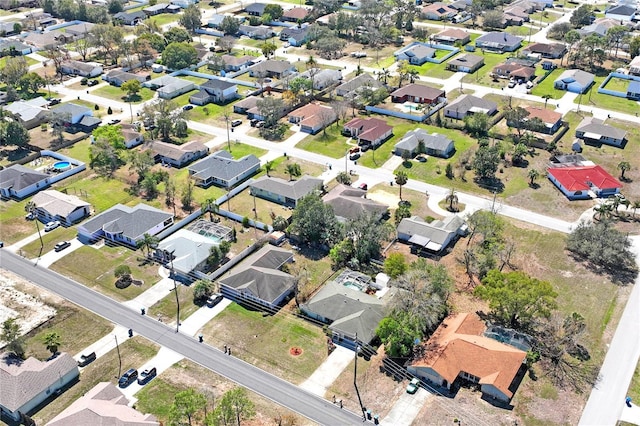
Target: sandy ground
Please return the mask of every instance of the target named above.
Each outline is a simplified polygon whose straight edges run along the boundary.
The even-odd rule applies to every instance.
[[[28,332],[47,320],[55,316],[56,310],[50,306],[46,305],[39,297],[36,297],[24,291],[25,286],[32,286],[29,282],[18,276],[5,270],[0,270],[0,324],[10,318],[17,318],[23,334]],[[7,343],[0,340],[0,347]],[[36,294],[36,291],[30,293]]]
[[[387,192],[381,191],[371,191],[367,194],[367,198],[372,199],[370,200],[376,201],[389,206],[390,209],[396,209],[398,206],[399,201],[400,203],[400,197],[392,195]]]

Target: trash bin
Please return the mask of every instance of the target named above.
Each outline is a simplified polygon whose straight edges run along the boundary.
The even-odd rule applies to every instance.
[[[370,420],[372,419],[372,414],[371,410],[367,410],[366,413],[367,419]]]
[[[200,343],[204,342],[203,341],[203,335],[201,334],[199,334],[198,337]]]
[[[627,406],[627,407],[631,407],[632,398],[627,396],[625,400],[625,402]]]
[[[128,330],[128,335],[130,338],[133,337],[133,330],[131,329]]]
[[[373,416],[373,420],[375,425],[378,425],[379,423],[379,414],[378,416],[377,414]]]

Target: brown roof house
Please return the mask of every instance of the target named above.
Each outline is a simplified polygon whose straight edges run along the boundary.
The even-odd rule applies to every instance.
[[[534,67],[514,61],[507,61],[495,66],[492,71],[492,76],[500,78],[513,78],[517,80],[524,81],[528,81],[532,80],[535,76],[536,69]]]
[[[380,145],[393,135],[393,127],[389,125],[383,120],[376,118],[370,118],[366,119],[358,118],[354,118],[343,125],[343,133],[357,139],[359,145],[371,145],[375,147]]]
[[[57,391],[62,389],[70,383],[78,379],[79,373],[77,363],[69,354],[63,353],[47,361],[41,361],[31,357],[26,360],[19,360],[7,353],[0,354],[0,410],[4,416],[19,422],[22,414],[27,414]]]
[[[391,93],[392,102],[398,103],[411,102],[423,104],[429,104],[433,105],[445,100],[446,96],[443,90],[424,85],[412,83],[402,87]]]
[[[449,389],[457,379],[480,385],[483,395],[507,404],[513,396],[526,369],[525,364],[526,352],[483,335],[486,329],[485,325],[476,314],[462,313],[448,316],[424,345],[424,356],[418,359],[414,359],[408,367],[408,371],[419,378]]]
[[[542,129],[535,128],[531,129],[542,133],[553,134],[559,129],[562,124],[562,114],[549,109],[528,106],[523,109],[529,113],[529,115],[525,117],[522,127],[525,128],[529,128],[526,122],[528,122],[537,119],[541,121],[543,125]],[[517,127],[517,123],[507,121],[507,124],[511,127]]]
[[[464,30],[453,28],[449,28],[445,30],[438,33],[433,36],[434,41],[437,43],[452,45],[459,43],[463,45],[468,43],[470,40],[470,34]]]
[[[308,9],[300,7],[295,7],[285,11],[282,16],[281,21],[296,22],[304,20],[310,12]]]
[[[115,385],[107,382],[103,382],[98,384],[73,403],[49,422],[46,426],[84,426],[89,425],[112,426],[159,426],[160,424],[152,414],[143,414],[128,405],[129,401]]]
[[[359,188],[355,188],[347,185],[338,185],[323,197],[324,203],[330,205],[339,220],[355,219],[365,214],[375,215],[381,218],[388,212],[388,206],[373,200],[366,198],[367,191]]]
[[[207,155],[209,151],[208,147],[200,142],[194,141],[179,145],[158,141],[153,141],[151,146],[156,162],[160,162],[164,165],[170,165],[179,168],[191,162]]]
[[[289,122],[300,125],[300,131],[308,133],[315,134],[338,119],[335,111],[330,107],[314,103],[310,103],[295,110],[288,114]]]

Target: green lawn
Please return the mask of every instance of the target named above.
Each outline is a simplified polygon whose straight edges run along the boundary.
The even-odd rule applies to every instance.
[[[177,312],[175,293],[172,291],[148,309],[148,315],[154,318],[162,319],[163,322],[171,323],[175,323]],[[180,320],[183,321],[196,311],[200,307],[193,303],[193,290],[194,284],[187,286],[177,283],[178,293],[178,298],[180,302]]]
[[[36,240],[22,247],[21,250],[27,258],[34,258],[42,255],[54,249],[56,244],[61,241],[68,241],[74,239],[78,233],[74,227],[66,228],[61,226],[51,231],[44,233],[44,224],[39,223],[43,244],[43,249],[40,253],[40,248],[41,244],[39,239]]]
[[[206,342],[220,348],[224,344],[229,344],[233,349],[233,355],[291,382],[297,384],[308,378],[319,366],[327,356],[326,338],[321,329],[301,319],[294,318],[288,315],[265,316],[262,312],[248,310],[233,302],[229,307],[222,312],[206,325],[202,331]],[[292,356],[288,351],[293,347],[301,348],[303,352],[298,356]]]
[[[78,196],[90,203],[95,210],[96,214],[107,210],[117,204],[126,204],[130,202],[139,203],[141,199],[129,193],[127,185],[117,179],[108,179],[96,176],[88,177],[84,172],[76,176],[75,180],[68,180],[62,181],[60,186],[56,186],[56,190],[66,190],[69,194]]]
[[[137,336],[120,343],[118,350],[113,349],[84,368],[79,381],[37,412],[31,416],[38,424],[45,424],[80,397],[101,382],[109,382],[116,384],[118,374],[124,372],[130,368],[137,368],[157,354],[159,347],[141,337]],[[122,359],[122,366],[120,369],[118,359]]]
[[[393,155],[394,145],[409,131],[421,126],[417,123],[407,121],[399,119],[385,117],[386,122],[393,127],[393,136],[375,150],[371,150],[364,152],[358,161],[359,164],[372,168],[380,167],[385,162]]]
[[[160,27],[170,23],[178,21],[180,19],[180,15],[176,14],[162,14],[149,18],[152,22],[156,23]]]
[[[226,126],[223,114],[226,108],[232,108],[229,106],[223,106],[212,103],[202,106],[195,106],[192,110],[188,111],[188,118],[191,120],[205,123],[221,127]],[[239,117],[244,118],[243,116],[232,114],[231,120]]]
[[[449,60],[455,58],[455,56],[446,61],[440,64],[433,63],[427,62],[420,66],[413,66],[409,67],[418,71],[420,75],[425,76],[443,79],[446,79],[452,76],[455,73],[446,69],[446,65]]]
[[[29,199],[19,201],[9,200],[0,202],[0,215],[2,218],[2,223],[0,227],[0,241],[2,241],[7,245],[14,243],[36,232],[35,224],[31,221],[25,220],[25,207]]]
[[[538,29],[525,26],[510,26],[505,29],[505,33],[506,32],[510,34],[525,37],[530,35],[528,34],[534,34],[538,32],[539,31]]]
[[[604,88],[608,90],[619,91],[617,92],[627,93],[627,88],[629,84],[629,80],[627,80],[619,78],[611,78],[608,82]]]
[[[189,100],[190,96],[191,96],[197,93],[198,91],[199,90],[195,89],[191,91],[190,91],[172,99],[171,101],[174,102],[181,107],[190,103]]]
[[[99,96],[117,101],[128,102],[127,95],[120,87],[110,85],[106,85],[95,90],[91,93]],[[149,88],[143,87],[138,94],[132,97],[131,101],[136,104],[138,103],[145,102],[153,98],[155,94],[155,92]]]
[[[554,83],[557,78],[566,70],[562,69],[556,69],[549,74],[541,83],[534,86],[532,90],[532,94],[538,96],[550,95],[552,99],[560,99],[567,92],[560,90],[554,89]]]
[[[608,109],[625,113],[630,114],[640,113],[640,103],[624,98],[598,93],[597,91],[603,81],[607,77],[596,77],[593,84],[586,94],[579,96],[575,99],[574,103],[580,103],[582,108],[588,109],[589,106],[593,106],[601,108]],[[609,87],[611,82],[606,86]]]
[[[268,152],[267,150],[238,142],[231,142],[231,153],[234,159],[239,159],[247,155],[252,154],[259,158],[264,155]],[[228,148],[227,143],[215,148],[216,149],[223,149],[227,150]]]
[[[348,137],[341,135],[341,126],[331,125],[326,129],[326,135],[322,132],[312,136],[308,136],[296,145],[298,148],[335,158],[340,158],[344,157],[346,152],[351,146],[346,143]],[[357,143],[357,141],[352,141],[353,145]]]
[[[23,56],[27,64],[27,66],[30,66],[39,63],[38,61],[27,56]],[[12,56],[6,56],[1,58],[0,59],[0,68],[3,68]]]
[[[197,85],[200,85],[208,81],[208,79],[200,77],[193,76],[187,75],[182,75],[178,77],[180,78],[189,81],[190,81]]]
[[[51,266],[52,269],[118,300],[131,300],[149,288],[161,279],[158,273],[158,265],[153,263],[149,264],[142,264],[139,259],[143,256],[141,252],[122,247],[114,247],[104,246],[99,249],[89,246],[83,246],[60,259]],[[121,265],[128,265],[131,269],[133,278],[144,281],[142,285],[131,285],[123,290],[115,287],[114,269]]]
[[[546,11],[542,11],[544,12],[537,12],[533,14],[529,15],[530,20],[534,23],[539,24],[541,20],[544,23],[552,23],[558,20],[561,16],[560,14],[553,13]]]
[[[474,73],[464,76],[462,81],[466,83],[471,83],[484,85],[486,86],[498,88],[503,87],[503,82],[494,82],[492,78],[489,75],[495,66],[505,61],[508,57],[513,55],[484,52],[483,54],[481,50],[476,50],[475,54],[481,54],[484,58],[485,62],[484,66]]]

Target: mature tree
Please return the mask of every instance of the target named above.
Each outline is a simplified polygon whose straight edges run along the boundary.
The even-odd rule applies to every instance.
[[[623,161],[619,163],[618,162],[617,169],[620,170],[620,177],[623,182],[626,178],[625,177],[625,172],[629,171],[631,168],[631,166],[629,162],[627,161]]]
[[[25,359],[24,339],[21,333],[20,326],[17,322],[17,318],[7,318],[2,325],[2,332],[0,335],[0,339],[6,342],[8,342],[5,349],[22,359]]]
[[[640,55],[640,35],[636,36],[630,40],[629,45],[629,53],[632,58],[637,56]]]
[[[97,24],[90,31],[90,36],[94,46],[100,49],[100,54],[105,58],[105,64],[107,63],[107,59],[111,59],[112,63],[116,65],[124,39],[124,32],[121,27],[114,26],[109,24]]]
[[[284,12],[282,6],[281,6],[277,4],[267,4],[265,8],[264,9],[264,14],[268,14],[271,16],[272,20],[277,21],[281,18]]]
[[[565,35],[572,30],[572,25],[566,22],[563,22],[552,25],[548,32],[548,37],[552,39],[559,40],[563,40]]]
[[[181,25],[189,31],[193,33],[202,26],[201,18],[202,14],[200,8],[196,3],[192,3],[185,9],[182,15],[179,20],[180,25]]]
[[[535,169],[529,169],[527,176],[529,179],[529,186],[532,187],[534,186],[534,183],[536,179],[540,176],[540,172],[539,172]]]
[[[18,82],[21,91],[30,92],[35,96],[39,90],[45,86],[45,79],[38,74],[33,72],[29,72],[21,77]]]
[[[291,233],[297,235],[305,242],[309,243],[326,244],[330,246],[342,239],[342,230],[333,210],[329,205],[324,203],[319,195],[315,194],[309,194],[298,201],[297,205],[293,212],[291,222]]]
[[[324,58],[333,58],[341,55],[341,53],[346,46],[346,42],[342,39],[338,37],[334,36],[326,37],[320,39],[315,42],[315,47],[319,54]]]
[[[186,43],[174,42],[168,45],[162,53],[162,58],[163,64],[172,70],[180,70],[188,67],[196,63],[198,58],[196,49],[192,46]]]
[[[491,11],[487,11],[483,16],[483,27],[486,29],[491,29],[502,28],[502,21],[504,17],[503,12],[499,10],[493,10]]]
[[[407,265],[405,257],[401,252],[395,252],[388,255],[384,262],[384,272],[390,277],[394,279],[406,272],[407,268]]]
[[[188,43],[192,41],[192,39],[188,31],[183,28],[175,26],[171,28],[166,32],[164,33],[164,37],[166,40],[167,44],[174,43]]]
[[[0,68],[0,81],[4,82],[7,86],[7,95],[10,100],[15,100],[17,97],[16,90],[20,80],[28,71],[28,65],[24,57],[20,56],[8,57],[3,67]]]
[[[193,389],[187,389],[187,390],[179,392],[175,394],[174,401],[169,410],[170,421],[172,424],[181,425],[187,424],[191,426],[195,416],[202,410],[205,409],[207,402],[206,397],[202,394],[197,392]]]
[[[289,176],[289,180],[292,180],[302,175],[302,171],[300,165],[297,163],[289,163],[291,164],[287,164],[285,170],[286,172]]]
[[[293,103],[296,104],[300,102],[307,97],[307,93],[310,93],[312,86],[312,82],[309,78],[298,76],[290,80],[288,83],[289,90],[293,99]]]
[[[209,280],[200,279],[194,283],[193,292],[193,298],[195,303],[205,300],[214,292],[215,286],[213,282]]]
[[[109,13],[109,14],[113,15],[123,11],[123,5],[121,1],[119,0],[109,0],[107,4],[107,9]]]
[[[4,122],[5,123],[0,122],[0,145],[11,145],[21,147],[27,145],[30,140],[30,136],[26,128],[20,123],[14,120]]]
[[[583,4],[574,11],[569,21],[571,25],[575,28],[579,28],[585,25],[589,25],[592,20],[593,15],[594,17],[592,6],[585,4]]]
[[[399,197],[401,201],[402,199],[402,188],[408,181],[408,176],[406,172],[402,170],[400,170],[395,173],[395,181],[396,183],[399,187]]]
[[[478,179],[491,179],[495,178],[495,174],[497,171],[500,160],[499,151],[497,146],[481,145],[475,154],[472,165]]]
[[[511,156],[513,165],[514,164],[520,164],[523,160],[525,156],[529,153],[529,148],[524,143],[520,142],[516,143],[513,147],[512,156]]]
[[[356,266],[366,264],[372,259],[379,258],[382,248],[383,242],[389,239],[392,233],[391,225],[380,222],[380,218],[378,214],[362,214],[355,218],[348,220],[345,226],[345,238],[352,240],[353,252],[349,260],[350,264]]]
[[[219,29],[226,35],[235,35],[239,30],[240,25],[240,21],[233,16],[227,15],[223,19],[220,25],[219,24]]]
[[[138,94],[142,89],[142,87],[139,80],[135,79],[132,79],[122,84],[121,89],[123,92],[127,93],[127,97],[130,99],[138,95]]]
[[[614,279],[624,282],[629,282],[637,276],[638,270],[633,253],[630,249],[631,243],[627,235],[614,228],[610,221],[604,220],[597,223],[589,223],[581,222],[569,236],[567,240],[567,248],[578,259],[587,261],[598,272],[604,272],[611,275]]]
[[[149,121],[155,123],[161,136],[164,141],[169,142],[175,126],[179,121],[184,119],[185,113],[176,102],[170,100],[160,99],[153,103],[147,103],[142,110],[142,117],[145,121]]]
[[[151,150],[146,150],[144,151],[133,151],[128,155],[129,159],[129,170],[137,174],[138,184],[142,181],[147,173],[155,163],[154,159],[154,155]]]
[[[208,212],[210,221],[212,222],[214,221],[213,216],[213,214],[217,214],[219,211],[219,206],[214,198],[208,198],[202,203],[201,207],[201,211],[203,214]]]
[[[57,332],[53,331],[49,332],[43,336],[43,342],[48,350],[55,356],[58,352],[58,348],[61,346],[62,342],[61,336]]]
[[[265,41],[261,46],[261,50],[263,55],[267,58],[271,56],[276,52],[277,48],[277,47],[274,43]]]
[[[468,246],[475,241],[476,237],[480,237],[479,244],[487,246],[495,243],[501,239],[505,224],[503,219],[494,212],[487,210],[476,210],[468,219],[468,224],[470,233],[469,235]]]
[[[449,192],[445,198],[445,202],[449,203],[448,209],[451,213],[452,212],[458,211],[458,197],[456,192],[454,188],[451,188],[450,192]]]
[[[405,204],[400,204],[398,208],[395,210],[394,217],[395,222],[396,226],[402,221],[402,219],[411,217],[411,214],[409,206]]]
[[[229,36],[225,36],[220,38],[217,40],[217,46],[224,50],[228,53],[231,53],[235,45],[237,40],[235,37]]]
[[[491,126],[491,121],[489,116],[485,114],[471,114],[467,115],[463,118],[465,130],[475,137],[477,138],[481,137],[486,136]]]
[[[245,388],[237,387],[225,393],[221,399],[212,415],[215,424],[224,425],[231,425],[235,422],[237,426],[241,426],[243,420],[252,419],[255,415],[255,404],[250,400]]]
[[[193,207],[193,199],[194,185],[193,180],[189,177],[187,177],[185,184],[182,189],[181,194],[181,201],[183,209],[188,211],[192,211]]]
[[[94,143],[89,147],[90,159],[90,168],[94,169],[98,174],[104,177],[111,177],[116,170],[124,164],[124,153],[126,148],[124,144],[124,138],[118,126],[107,125],[97,128],[93,132]]]
[[[49,120],[49,125],[56,140],[56,143],[61,144],[64,140],[64,131],[65,133],[67,123],[69,123],[71,118],[69,113],[61,113],[54,110],[50,113]]]
[[[545,318],[549,317],[552,311],[557,305],[556,300],[557,294],[549,282],[539,280],[528,276],[522,271],[504,273],[497,270],[491,270],[482,281],[482,285],[475,288],[474,294],[488,301],[493,315],[499,320],[510,327],[518,329],[527,329],[537,317]]]
[[[336,181],[341,184],[346,185],[351,185],[352,182],[351,177],[348,173],[343,171],[343,172],[338,173],[336,177]]]
[[[144,41],[148,42],[151,47],[156,51],[160,53],[164,50],[167,44],[166,39],[162,35],[155,33],[144,33],[138,37],[136,41]]]

